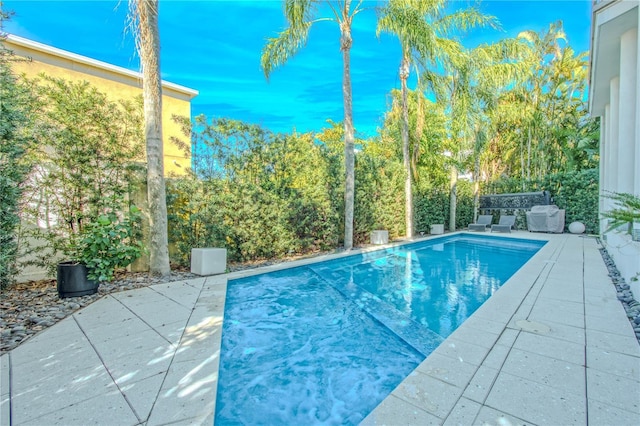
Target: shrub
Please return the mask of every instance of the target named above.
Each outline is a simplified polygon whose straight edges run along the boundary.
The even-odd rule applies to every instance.
[[[27,152],[33,144],[33,140],[30,136],[30,111],[33,100],[28,88],[21,84],[12,73],[9,64],[11,57],[10,52],[0,45],[0,199],[0,290],[13,282],[17,269],[18,239],[17,233],[20,221],[19,210],[24,183],[33,165]]]
[[[376,157],[365,148],[356,158],[356,190],[354,206],[354,242],[357,244],[370,243],[370,232],[375,229],[384,229],[389,231],[390,238],[395,238],[405,234],[405,218],[404,213],[405,209],[404,190],[404,170],[401,163],[392,160]]]
[[[339,212],[343,203],[339,192],[338,157],[330,147],[315,142],[311,134],[295,135],[274,134],[257,126],[226,119],[214,119],[209,122],[203,117],[199,117],[200,129],[196,130],[194,149],[199,151],[197,175],[168,181],[167,191],[170,241],[173,247],[172,260],[182,265],[188,265],[191,247],[226,247],[230,260],[241,261],[272,258],[337,247],[340,231]],[[203,154],[208,151],[212,158],[208,159]]]
[[[588,169],[577,171],[572,171],[548,175],[539,180],[524,181],[514,178],[502,179],[485,186],[484,194],[497,193],[524,192],[549,190],[554,202],[559,208],[565,209],[565,222],[567,226],[572,222],[577,221],[584,223],[588,233],[598,233],[599,225],[598,213],[599,207],[599,188],[598,184],[599,174],[598,169]]]
[[[467,180],[459,180],[457,184],[457,196],[456,219],[456,229],[466,228],[469,223],[473,223],[473,213],[474,209],[473,196],[473,183]]]
[[[431,191],[418,193],[414,198],[416,217],[416,231],[430,233],[430,226],[434,224],[444,224],[446,229],[448,227],[449,213],[449,194],[443,190],[432,189]]]
[[[56,255],[74,256],[74,242],[88,223],[96,221],[100,216],[114,212],[121,215],[128,210],[127,195],[137,183],[136,176],[141,168],[143,148],[141,102],[127,101],[111,102],[106,95],[87,83],[75,83],[42,75],[40,80],[27,80],[37,97],[36,106],[39,112],[35,118],[34,137],[37,143],[31,153],[37,165],[29,176],[25,189],[25,203],[22,217],[27,223],[39,225],[28,234],[33,238],[47,240],[47,248],[39,252],[39,265],[54,269]],[[26,251],[30,248],[23,245],[22,250]]]
[[[624,226],[626,227],[625,231],[631,235],[632,233],[634,223],[640,223],[640,197],[627,193],[613,193],[606,196],[613,200],[616,207],[602,214],[603,218],[611,219],[611,222],[605,232]]]
[[[79,240],[74,258],[88,267],[88,279],[98,281],[109,281],[113,279],[115,270],[129,265],[139,257],[144,249],[142,243],[136,240],[136,234],[139,234],[139,226],[141,218],[140,210],[133,205],[128,214],[123,218],[119,218],[116,213],[102,215],[85,226]]]

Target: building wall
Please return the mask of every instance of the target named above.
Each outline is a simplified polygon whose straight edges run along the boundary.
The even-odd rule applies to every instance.
[[[13,71],[17,74],[23,74],[29,78],[34,78],[43,73],[51,77],[60,78],[73,81],[86,81],[115,101],[122,99],[131,99],[142,94],[140,74],[131,71],[57,49],[14,36],[10,36],[5,43],[7,48],[13,51],[15,55],[30,59],[25,61],[17,61],[12,64]],[[174,144],[169,141],[172,136],[184,141],[190,147],[190,140],[183,135],[179,126],[170,118],[174,115],[191,118],[191,99],[197,95],[197,91],[163,81],[162,113],[163,117],[163,142],[165,175],[178,174],[184,174],[191,166],[190,154],[186,155]]]
[[[615,206],[605,195],[613,192],[640,195],[640,42],[638,28],[640,17],[640,2],[636,0],[612,0],[604,1],[600,0],[593,3],[590,88],[589,105],[591,115],[601,117],[600,162],[601,212],[611,210]],[[631,286],[636,299],[640,299],[640,242],[632,241],[632,237],[625,230],[604,233],[609,223],[603,219],[600,226],[603,241],[622,275]]]
[[[142,81],[139,73],[88,58],[15,36],[10,35],[3,43],[17,56],[27,60],[11,62],[14,73],[34,79],[43,73],[51,77],[74,81],[86,81],[114,101],[132,99],[142,94]],[[171,83],[163,81],[162,111],[163,117],[162,125],[165,175],[184,175],[191,167],[191,153],[186,154],[170,141],[170,137],[176,137],[190,147],[190,140],[183,135],[180,128],[171,118],[174,115],[191,118],[191,99],[197,95],[197,91]],[[36,266],[30,266],[23,269],[16,279],[20,282],[49,278],[53,278],[46,269]],[[137,204],[145,211],[146,192],[132,195],[138,198]],[[33,248],[43,246],[44,241],[37,239],[30,239],[27,244]],[[148,266],[143,258],[137,265],[138,270],[148,270]],[[24,226],[31,227],[37,226],[45,233],[47,228],[39,224],[22,223]],[[33,253],[26,253],[24,260],[33,260],[35,252],[40,250],[33,250]],[[50,253],[51,258],[57,258],[56,253]]]

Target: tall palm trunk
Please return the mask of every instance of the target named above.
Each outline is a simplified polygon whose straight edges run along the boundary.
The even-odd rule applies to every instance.
[[[409,147],[409,121],[407,93],[407,81],[409,74],[409,61],[408,52],[404,51],[399,73],[400,75],[402,95],[402,125],[401,132],[402,142],[403,162],[405,170],[405,213],[406,235],[407,239],[413,237],[414,224],[413,223],[413,209],[412,186],[410,156]]]
[[[473,222],[476,223],[478,215],[479,207],[479,191],[480,191],[479,187],[480,165],[480,154],[477,152],[474,161],[474,165],[473,180],[474,184],[473,189]]]
[[[353,247],[354,198],[355,196],[355,164],[354,141],[354,132],[352,102],[352,92],[350,70],[350,51],[352,44],[350,21],[348,16],[345,16],[340,26],[341,32],[341,48],[343,56],[343,89],[344,111],[345,165],[345,225],[344,248],[348,250]],[[346,0],[344,10],[348,14],[350,1]]]
[[[143,96],[147,161],[147,186],[150,216],[150,242],[149,246],[150,258],[150,273],[154,275],[167,276],[170,272],[168,248],[167,213],[163,158],[162,119],[162,92],[160,70],[160,42],[158,24],[158,0],[137,0],[139,51],[142,66],[143,84]]]
[[[520,138],[520,152],[521,172],[522,190],[524,193],[525,189],[525,170],[524,149],[524,142],[522,138]]]
[[[531,181],[531,144],[532,138],[531,131],[531,127],[528,127],[527,149],[527,181]]]
[[[457,196],[457,188],[458,170],[454,163],[452,164],[450,172],[450,206],[449,229],[451,231],[456,231],[456,218]]]

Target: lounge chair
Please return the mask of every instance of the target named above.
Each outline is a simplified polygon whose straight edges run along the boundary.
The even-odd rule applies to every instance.
[[[510,233],[512,228],[515,226],[516,216],[514,215],[501,215],[498,224],[491,225],[491,232],[506,232]]]
[[[468,226],[468,230],[471,231],[478,231],[483,232],[485,231],[487,227],[491,226],[491,223],[493,219],[493,215],[480,215],[477,219],[476,223],[470,224]]]

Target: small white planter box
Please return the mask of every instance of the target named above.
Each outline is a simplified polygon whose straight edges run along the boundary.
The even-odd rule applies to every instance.
[[[389,240],[388,233],[388,231],[384,230],[374,230],[371,234],[371,244],[381,245],[382,244],[387,244]]]
[[[444,232],[444,224],[432,224],[430,230],[430,234],[443,234]]]
[[[226,272],[227,250],[223,248],[193,248],[191,252],[191,273],[202,276],[209,275],[220,274]]]

